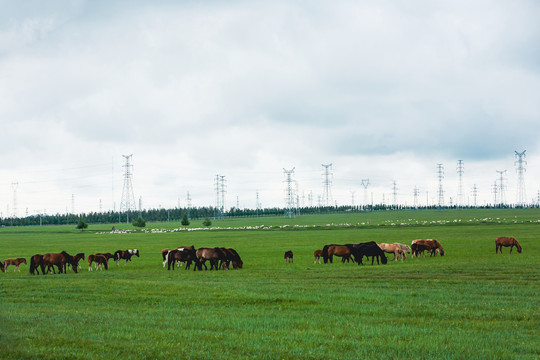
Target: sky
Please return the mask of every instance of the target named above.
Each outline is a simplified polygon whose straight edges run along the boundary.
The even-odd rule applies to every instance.
[[[419,205],[438,203],[438,164],[442,164],[444,203],[473,203],[473,186],[477,186],[477,204],[493,202],[492,186],[500,179],[497,171],[507,170],[503,179],[505,201],[515,203],[518,186],[515,151],[526,151],[524,180],[527,202],[536,201],[540,190],[540,3],[534,0],[444,1],[203,1],[0,1],[0,217],[116,210],[120,208],[124,183],[124,155],[131,155],[133,197],[145,209],[186,207],[188,192],[193,206],[216,206],[216,175],[225,176],[225,207],[256,208],[257,200],[262,207],[287,207],[285,170],[294,169],[292,186],[302,206],[324,204],[325,174],[323,164],[332,164],[328,176],[331,204],[360,205],[367,201],[394,203],[413,205],[415,187]],[[463,197],[459,199],[458,159],[463,161]],[[362,179],[370,179],[367,191],[362,186]]]

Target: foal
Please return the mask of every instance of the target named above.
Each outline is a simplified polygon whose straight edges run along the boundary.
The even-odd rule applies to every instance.
[[[17,271],[18,269],[19,273],[20,271],[19,265],[22,263],[27,264],[27,263],[25,258],[17,258],[15,259],[6,259],[5,262],[5,272],[9,271],[8,270],[9,265],[14,265]]]

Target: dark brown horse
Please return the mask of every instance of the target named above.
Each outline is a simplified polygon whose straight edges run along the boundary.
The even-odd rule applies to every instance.
[[[105,255],[101,254],[92,254],[88,256],[89,270],[90,271],[92,271],[92,264],[95,263],[96,265],[96,270],[105,268],[105,270],[108,270],[108,259]]]
[[[195,250],[194,246],[193,245],[189,247],[187,247],[183,246],[172,249],[166,248],[162,250],[163,267],[165,267],[168,262],[168,260],[167,256],[169,252],[175,250],[186,249]],[[179,260],[177,263],[177,266],[181,266],[181,262]]]
[[[196,269],[199,265],[195,248],[192,246],[190,247],[182,247],[175,249],[169,251],[166,256],[168,266],[168,270],[170,270],[172,264],[172,270],[174,270],[175,263],[179,263],[184,262],[186,263],[186,270],[189,269],[192,262],[195,262],[195,267]]]
[[[293,259],[294,255],[292,251],[293,250],[289,250],[284,253],[284,258],[288,264],[293,263]]]
[[[367,258],[372,257],[372,265],[374,264],[374,260],[377,259],[377,264],[379,264],[379,259],[382,264],[387,264],[387,260],[388,261],[384,252],[378,245],[376,242],[372,241],[368,242],[355,244],[346,244],[351,248],[351,252],[355,260],[359,265],[363,264],[362,259],[365,255]]]
[[[517,249],[518,253],[522,253],[522,248],[518,241],[513,237],[498,237],[496,240],[496,254],[500,251],[501,255],[502,253],[502,247],[510,247],[510,255],[512,252],[514,245]]]
[[[116,262],[118,267],[120,259],[124,259],[126,260],[125,265],[127,265],[127,261],[132,262],[131,259],[133,255],[140,257],[140,254],[138,249],[130,249],[126,250],[117,250],[114,254],[114,259]]]
[[[20,271],[19,265],[22,263],[27,264],[26,259],[24,258],[18,258],[14,259],[6,259],[4,263],[5,269],[2,271],[8,272],[8,269],[9,265],[14,265],[16,270]]]
[[[30,274],[34,275],[37,273],[38,276],[39,274],[39,267],[42,261],[43,255],[41,254],[35,254],[37,255],[33,255],[30,259],[30,270],[29,268]]]
[[[67,252],[63,251],[60,253],[48,253],[43,255],[40,262],[40,266],[43,274],[45,274],[45,266],[48,266],[49,268],[47,272],[52,268],[54,273],[54,266],[57,266],[59,273],[62,273],[65,266],[67,264],[71,265],[74,272],[76,273],[78,272],[77,267],[78,265],[73,256],[69,255]]]
[[[81,260],[85,260],[85,254],[83,253],[77,253],[77,254],[73,256],[74,261],[77,265],[78,269],[80,267],[79,265],[79,261]],[[66,264],[64,264],[64,272],[66,272],[67,271]]]
[[[231,248],[226,248],[228,249],[225,249],[229,262],[231,262],[233,266],[233,269],[242,269],[243,267],[243,262],[240,257],[238,253],[235,249]]]

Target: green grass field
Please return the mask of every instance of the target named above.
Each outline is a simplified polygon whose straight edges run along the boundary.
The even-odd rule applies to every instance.
[[[0,228],[0,259],[52,252],[87,253],[138,247],[142,255],[126,266],[112,263],[109,271],[87,272],[87,261],[79,274],[29,276],[28,265],[21,265],[21,273],[0,273],[0,359],[103,359],[107,358],[154,359],[390,359],[536,359],[540,357],[540,209],[515,210],[497,210],[396,211],[334,215],[300,216],[294,219],[280,217],[216,220],[212,225],[222,229],[191,231],[170,231],[181,227],[179,223],[149,223],[146,230],[111,235],[111,225],[91,225],[84,233],[71,226]],[[329,243],[345,243],[369,241],[410,243],[415,238],[437,238],[446,250],[446,256],[429,257],[389,263],[385,265],[313,264],[313,251]],[[244,260],[244,269],[227,271],[168,271],[161,266],[161,248],[188,245],[203,247],[223,246],[235,248]],[[495,254],[495,237],[504,235],[515,236],[523,247],[523,253]],[[284,264],[283,252],[290,249],[295,252],[294,265]],[[201,222],[193,221],[189,228],[202,228]],[[116,225],[116,229],[134,229],[129,225]],[[262,225],[266,228],[248,229]]]

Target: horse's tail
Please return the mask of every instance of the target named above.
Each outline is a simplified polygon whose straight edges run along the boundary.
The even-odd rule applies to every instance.
[[[31,275],[34,275],[34,271],[35,265],[33,256],[32,258],[31,256],[30,265],[29,271]]]
[[[105,270],[108,270],[108,262],[106,258],[105,257],[105,261],[102,262],[103,266],[104,264]]]

